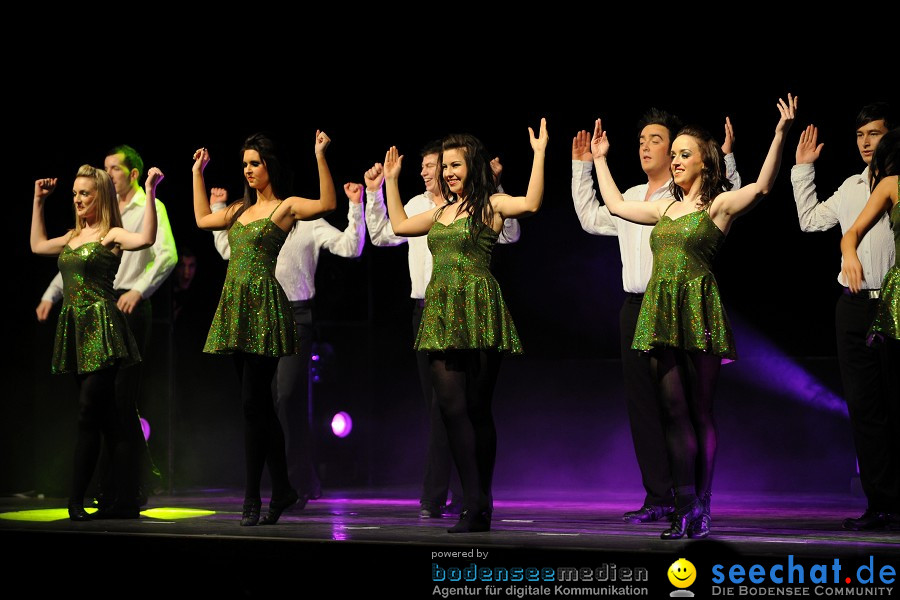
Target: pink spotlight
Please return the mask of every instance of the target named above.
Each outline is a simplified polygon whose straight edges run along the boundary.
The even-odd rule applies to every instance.
[[[348,413],[341,411],[334,415],[331,424],[332,432],[338,437],[343,438],[349,435],[353,426],[351,417]]]
[[[150,435],[151,431],[150,426],[148,421],[141,416],[139,419],[144,439],[148,442]]]

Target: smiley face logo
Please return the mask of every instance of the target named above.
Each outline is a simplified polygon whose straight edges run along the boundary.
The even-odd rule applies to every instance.
[[[686,588],[693,584],[696,578],[696,569],[691,562],[683,558],[678,558],[669,568],[667,573],[670,583],[677,588]]]

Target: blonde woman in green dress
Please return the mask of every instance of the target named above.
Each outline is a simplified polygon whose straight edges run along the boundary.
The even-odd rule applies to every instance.
[[[673,142],[671,156],[671,197],[649,202],[625,202],[614,181],[607,164],[609,142],[600,119],[596,120],[591,146],[602,198],[612,214],[635,223],[655,225],[650,238],[653,260],[652,274],[643,300],[632,348],[648,352],[659,384],[668,451],[675,487],[676,507],[671,526],[660,534],[663,539],[709,536],[710,526],[709,506],[717,442],[713,410],[714,389],[722,362],[736,359],[734,341],[710,265],[735,219],[748,211],[772,190],[780,166],[786,135],[794,119],[798,101],[788,93],[788,99],[777,101],[780,115],[775,134],[757,181],[733,191],[727,179],[724,158],[719,144],[708,132],[696,127],[684,127]]]
[[[138,480],[137,448],[132,447],[126,426],[137,410],[133,404],[126,415],[116,413],[115,382],[118,369],[142,360],[123,312],[119,310],[113,284],[123,251],[137,251],[151,246],[155,241],[157,226],[155,203],[156,186],[164,176],[155,166],[148,171],[146,182],[147,201],[141,231],[132,233],[122,227],[115,188],[110,177],[104,170],[84,165],[77,172],[72,191],[76,226],[61,236],[48,240],[43,212],[45,201],[57,186],[57,178],[36,179],[30,240],[32,252],[41,255],[58,256],[58,265],[63,277],[63,300],[58,321],[51,368],[52,373],[74,373],[79,387],[79,412],[72,484],[67,512],[72,521],[86,521],[92,517],[84,510],[83,501],[99,455],[102,436],[112,451],[116,499],[105,512],[105,518],[138,518],[137,494]]]
[[[193,194],[195,218],[198,226],[205,230],[228,229],[231,255],[219,304],[203,352],[233,355],[240,380],[245,429],[246,480],[241,526],[275,524],[284,510],[298,501],[298,495],[288,479],[283,430],[274,409],[273,384],[279,357],[298,353],[299,346],[290,303],[275,276],[276,259],[295,221],[315,218],[331,212],[336,207],[336,193],[325,155],[330,139],[323,131],[316,131],[315,153],[318,169],[320,198],[310,199],[287,195],[285,175],[272,140],[264,134],[254,134],[246,139],[241,149],[242,165],[245,181],[245,196],[221,211],[211,212],[203,172],[210,158],[206,148],[199,149],[194,153]],[[272,481],[272,495],[267,514],[261,518],[260,482],[266,464]]]

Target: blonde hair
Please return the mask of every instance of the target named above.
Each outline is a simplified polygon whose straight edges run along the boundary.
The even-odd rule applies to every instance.
[[[123,227],[115,187],[109,175],[103,170],[85,164],[80,167],[75,178],[82,177],[93,179],[97,193],[97,217],[100,227],[100,235],[101,239],[112,227]],[[76,217],[72,237],[78,236],[85,224],[84,220]]]

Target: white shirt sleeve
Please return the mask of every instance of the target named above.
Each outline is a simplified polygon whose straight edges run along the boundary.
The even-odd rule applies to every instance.
[[[792,167],[790,176],[801,229],[805,232],[814,232],[828,230],[839,223],[839,216],[840,196],[837,192],[824,202],[818,202],[814,180],[815,176],[814,164],[797,164]]]
[[[572,195],[576,213],[583,229],[590,234],[617,236],[616,220],[612,216],[606,206],[599,203],[593,185],[592,175],[593,163],[585,161],[572,160]]]
[[[230,260],[230,247],[228,239],[228,230],[216,230],[212,232],[215,247],[217,251],[224,260]],[[212,212],[217,212],[225,209],[227,205],[223,202],[212,204],[211,209]]]
[[[50,301],[53,305],[63,297],[63,282],[61,273],[58,272],[42,296],[42,301],[45,300]]]
[[[735,158],[733,153],[729,153],[724,156],[724,160],[726,165],[726,177],[732,184],[732,190],[737,190],[741,188],[742,182],[739,172],[737,171]]]
[[[348,212],[348,224],[344,231],[340,231],[323,219],[316,220],[314,232],[317,244],[335,255],[348,258],[355,258],[361,256],[364,244],[365,228],[361,204],[350,202]]]
[[[369,236],[374,246],[396,246],[406,242],[407,238],[395,235],[390,223],[383,194],[383,186],[374,193],[366,189],[365,223],[369,231]]]
[[[159,200],[155,200],[157,216],[157,232],[155,241],[151,248],[153,255],[152,263],[145,269],[136,283],[130,288],[141,293],[143,298],[148,298],[159,288],[177,264],[178,259],[176,246],[165,207]]]

